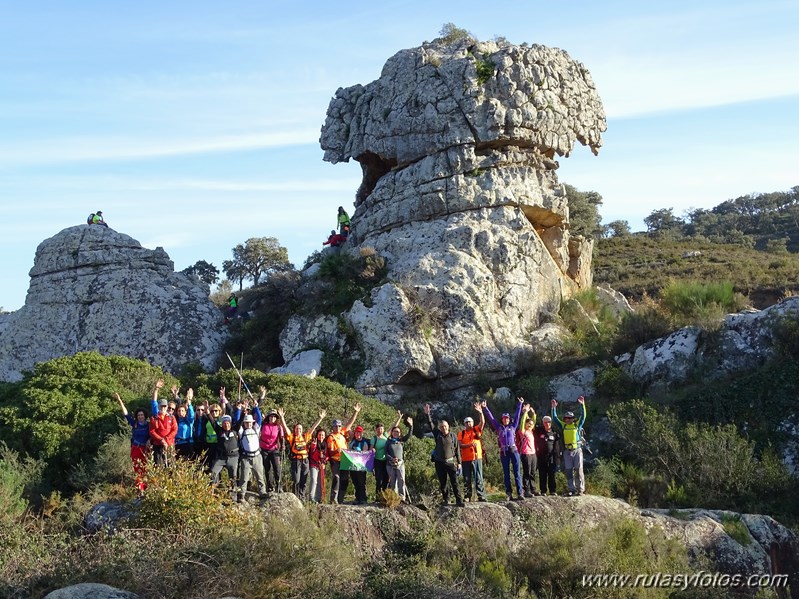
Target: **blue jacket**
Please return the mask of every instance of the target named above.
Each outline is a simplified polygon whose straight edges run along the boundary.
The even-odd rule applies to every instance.
[[[181,445],[191,443],[193,442],[193,426],[195,418],[195,413],[193,405],[189,404],[187,408],[187,413],[186,417],[176,417],[178,428],[175,440],[175,445]]]

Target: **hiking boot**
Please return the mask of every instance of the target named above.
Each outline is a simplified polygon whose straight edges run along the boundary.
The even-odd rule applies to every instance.
[[[461,500],[462,501],[457,501],[455,505],[457,506],[455,507],[461,507],[461,508],[465,507],[465,503]]]
[[[480,497],[482,498],[478,498],[478,502],[487,502],[487,499],[484,497]]]
[[[518,496],[511,499],[514,501],[523,501],[524,498],[522,496]]]
[[[512,501],[513,498],[511,494],[507,494],[506,497],[506,501]]]

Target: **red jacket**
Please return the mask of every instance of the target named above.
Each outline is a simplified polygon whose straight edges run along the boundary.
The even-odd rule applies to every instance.
[[[177,422],[174,416],[170,414],[163,415],[159,414],[151,417],[149,424],[150,438],[152,444],[158,446],[174,446],[175,440],[178,428]]]

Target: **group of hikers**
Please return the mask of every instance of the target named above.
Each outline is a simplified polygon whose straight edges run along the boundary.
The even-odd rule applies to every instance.
[[[334,418],[329,432],[320,426],[327,415],[323,409],[309,430],[298,422],[289,428],[283,407],[262,412],[267,390],[260,386],[258,399],[229,401],[222,386],[218,402],[194,405],[192,388],[181,397],[177,386],[171,387],[171,399],[158,398],[165,384],[161,378],[154,384],[150,417],[140,408],[131,416],[118,393],[114,395],[125,418],[132,428],[131,454],[138,492],[145,493],[150,456],[156,466],[167,466],[175,459],[194,459],[203,464],[214,486],[219,485],[225,470],[235,500],[244,501],[253,477],[260,497],[281,491],[282,459],[289,457],[292,491],[301,501],[325,502],[329,470],[329,503],[342,504],[352,480],[356,504],[367,504],[367,473],[374,473],[375,502],[386,489],[394,491],[402,502],[410,501],[406,481],[404,445],[413,433],[413,419],[397,411],[397,419],[387,431],[384,423],[377,423],[370,438],[363,427],[355,424],[362,407],[358,402],[347,424]],[[555,476],[562,453],[568,484],[568,496],[585,493],[582,458],[582,430],[585,419],[585,399],[579,397],[580,416],[567,412],[559,419],[556,400],[552,400],[552,416],[546,415],[538,428],[536,411],[518,397],[514,414],[503,413],[497,422],[485,401],[473,403],[479,418],[465,417],[462,431],[454,432],[445,420],[434,422],[429,403],[423,407],[436,445],[431,454],[444,505],[454,496],[456,506],[463,507],[465,501],[487,501],[483,470],[483,435],[487,419],[496,432],[503,471],[506,497],[509,501],[544,494],[556,495]],[[460,493],[459,474],[464,478],[465,494]],[[536,477],[542,492],[537,490]]]

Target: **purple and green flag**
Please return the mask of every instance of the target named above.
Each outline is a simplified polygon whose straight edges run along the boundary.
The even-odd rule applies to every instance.
[[[374,451],[363,452],[351,450],[342,450],[340,464],[341,470],[356,471],[361,471],[372,472],[374,464]]]

